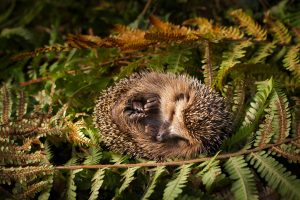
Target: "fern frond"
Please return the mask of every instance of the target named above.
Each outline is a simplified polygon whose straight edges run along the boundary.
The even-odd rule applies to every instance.
[[[69,35],[67,38],[67,39],[66,43],[69,48],[85,49],[92,48],[107,47],[111,47],[111,45],[105,40],[97,36],[89,35]]]
[[[224,53],[223,56],[222,62],[220,68],[218,72],[217,77],[216,83],[218,88],[222,91],[223,83],[226,77],[232,68],[237,64],[241,62],[240,59],[245,56],[246,52],[245,48],[249,47],[252,43],[249,41],[244,41],[239,44],[236,45],[235,44],[231,50]]]
[[[220,32],[223,38],[235,40],[238,40],[244,38],[244,34],[241,30],[237,28],[232,26],[226,27],[225,26],[221,26],[220,28]]]
[[[183,22],[183,25],[196,25],[201,32],[203,32],[203,34],[205,34],[212,30],[213,28],[213,21],[203,17],[196,17],[198,18],[189,19]]]
[[[280,193],[282,197],[289,199],[296,199],[294,200],[300,199],[300,181],[296,176],[292,175],[290,171],[286,171],[288,170],[281,164],[263,151],[259,153],[252,153],[246,158],[248,159],[250,163],[260,174],[260,176],[266,180],[269,186],[276,190]]]
[[[89,151],[89,155],[88,155],[83,163],[83,164],[88,165],[98,164],[102,156],[102,153],[100,147],[90,147]]]
[[[297,44],[293,46],[289,48],[289,49],[283,60],[283,64],[285,68],[286,68],[290,71],[296,76],[299,78],[300,78],[300,44]]]
[[[104,181],[105,171],[107,169],[98,169],[94,175],[92,179],[91,193],[89,199],[90,200],[94,200],[98,199],[99,191],[99,190],[102,185]]]
[[[237,79],[233,92],[233,96],[232,100],[233,100],[232,110],[234,113],[234,117],[233,124],[235,128],[238,124],[239,124],[242,117],[244,111],[245,99],[246,94],[245,87],[245,82],[243,78],[239,79]]]
[[[75,144],[82,145],[89,145],[91,144],[91,140],[85,136],[82,130],[84,128],[85,128],[83,120],[81,120],[74,123],[70,121],[66,121],[66,123],[69,129],[69,133],[68,137],[70,141],[74,142]]]
[[[258,63],[264,63],[267,57],[271,55],[274,51],[275,47],[276,49],[276,44],[274,42],[270,42],[272,43],[262,44],[260,45],[258,49],[250,59],[248,62],[249,63],[257,64]]]
[[[67,180],[66,191],[66,196],[65,194],[66,199],[71,200],[76,200],[76,197],[77,193],[76,192],[77,186],[75,185],[75,181],[74,181],[76,173],[77,173],[82,170],[70,170]]]
[[[248,15],[243,11],[244,10],[239,9],[231,12],[230,11],[230,15],[236,19],[241,27],[245,28],[247,33],[252,36],[256,38],[255,39],[260,41],[262,40],[266,40],[267,36],[267,31],[264,29]]]
[[[11,113],[12,105],[10,92],[8,86],[4,85],[3,85],[1,89],[0,98],[1,96],[0,101],[1,99],[0,108],[1,109],[0,112],[1,112],[0,121],[1,125],[3,124],[7,124],[9,121]]]
[[[203,71],[204,79],[205,84],[209,86],[212,86],[213,80],[213,74],[211,52],[211,45],[209,41],[206,41],[205,44],[205,49],[204,60],[201,62],[205,63],[202,67]]]
[[[154,173],[152,180],[151,178],[151,182],[147,189],[147,190],[144,194],[142,198],[142,200],[146,200],[149,199],[149,198],[154,191],[155,186],[156,188],[156,184],[158,180],[158,179],[165,170],[165,166],[159,166],[155,168],[155,175]]]
[[[48,175],[52,175],[54,171],[54,168],[51,166],[43,165],[45,166],[33,166],[21,167],[15,168],[17,167],[5,168],[1,167],[0,170],[0,183],[5,184],[5,183],[10,184],[14,181],[20,182],[20,183],[28,181],[26,182],[28,182],[42,176]]]
[[[163,198],[163,200],[172,200],[178,197],[178,195],[182,193],[182,188],[184,187],[188,177],[191,170],[191,165],[184,165],[178,168],[180,171],[176,174],[176,178],[170,181],[167,185],[164,191]]]
[[[276,130],[275,135],[277,142],[279,142],[285,139],[289,135],[291,123],[291,116],[288,103],[288,100],[286,96],[277,85],[274,89],[274,94],[272,99],[271,100],[271,106],[274,110],[274,115],[275,113],[274,119],[273,126]]]
[[[266,20],[266,21],[269,27],[270,32],[274,34],[274,38],[275,42],[279,43],[280,44],[286,45],[290,43],[292,38],[292,35],[291,37],[290,32],[283,23],[278,20],[271,20],[267,15]]]
[[[48,46],[44,47],[35,49],[35,50],[30,52],[26,52],[20,53],[11,57],[12,60],[16,61],[21,60],[27,58],[38,56],[40,54],[52,52],[61,52],[70,50],[70,48],[66,45],[54,44],[56,45]]]
[[[18,102],[17,111],[16,116],[17,114],[17,120],[21,121],[19,120],[23,119],[24,115],[26,114],[27,104],[25,92],[22,90],[20,90],[18,98]]]
[[[29,199],[33,198],[36,194],[49,187],[52,183],[48,181],[40,181],[40,182],[33,184],[27,187],[26,190],[16,194],[13,196],[17,199]]]
[[[49,200],[50,195],[53,184],[53,176],[51,176],[46,180],[48,180],[49,186],[43,190],[42,190],[40,195],[38,196],[38,200]]]
[[[40,151],[36,151],[36,152],[28,154],[23,153],[19,152],[0,152],[0,163],[1,165],[10,164],[21,165],[30,164],[39,163],[46,160],[46,156],[42,153]]]
[[[241,199],[245,200],[252,199],[258,199],[258,192],[256,187],[253,173],[250,170],[247,165],[246,161],[245,161],[243,156],[239,156],[241,157],[231,157],[225,164],[225,169],[229,175],[230,179],[234,180],[233,185],[232,183],[231,191],[233,192],[235,199]]]
[[[222,172],[220,165],[220,161],[219,160],[215,160],[213,159],[217,156],[215,154],[215,157],[210,160],[207,164],[204,169],[200,171],[197,175],[201,177],[202,179],[203,184],[204,184],[207,191],[210,192],[213,184],[217,181],[223,179],[225,176]]]
[[[182,42],[190,40],[197,39],[197,37],[190,33],[192,32],[192,31],[186,27],[175,26],[175,25],[169,23],[163,22],[158,18],[154,16],[150,16],[150,21],[151,23],[155,28],[150,29],[145,35],[145,39],[153,41],[164,42],[171,42],[173,41]]]
[[[281,156],[289,160],[290,161],[296,162],[300,162],[300,155],[299,153],[295,153],[290,151],[287,151],[280,147],[272,147],[271,150],[272,151],[276,153],[276,154]]]
[[[118,192],[119,195],[125,190],[134,179],[134,176],[135,172],[141,167],[132,167],[128,169],[123,173],[124,180],[125,179],[122,184]]]
[[[266,115],[266,117],[264,121],[264,123],[260,124],[259,129],[256,133],[256,138],[254,144],[254,146],[258,146],[261,147],[268,143],[269,143],[270,140],[274,133],[273,122],[274,118],[274,114],[273,112],[271,113]]]
[[[271,79],[258,83],[257,88],[257,92],[253,98],[253,100],[250,104],[250,107],[247,109],[245,117],[243,124],[245,127],[245,125],[258,122],[259,119],[264,109],[264,106],[273,88],[273,80],[271,77]]]

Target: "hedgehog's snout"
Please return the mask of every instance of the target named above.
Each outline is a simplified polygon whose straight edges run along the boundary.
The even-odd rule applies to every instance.
[[[186,140],[182,135],[181,137],[180,133],[176,132],[172,130],[171,131],[171,126],[170,122],[164,122],[159,128],[158,132],[156,136],[156,140],[159,142],[171,142],[171,141],[175,142],[181,140]]]
[[[169,127],[170,123],[168,122],[164,122],[159,128],[158,132],[156,137],[157,141],[162,142],[166,140],[170,135]]]

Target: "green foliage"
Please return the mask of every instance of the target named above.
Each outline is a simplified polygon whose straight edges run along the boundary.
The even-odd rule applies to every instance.
[[[149,198],[154,191],[154,190],[156,186],[156,182],[157,184],[158,179],[165,170],[165,167],[164,166],[160,166],[155,168],[155,172],[151,180],[151,182],[149,186],[148,187],[148,188],[143,196],[143,200],[149,199]]]
[[[94,175],[92,179],[91,196],[90,194],[89,200],[95,200],[97,199],[99,194],[99,190],[101,186],[102,185],[104,180],[103,181],[105,174],[105,169],[98,169]]]
[[[182,193],[182,189],[187,181],[188,176],[191,170],[191,165],[184,165],[178,168],[179,172],[176,174],[174,179],[168,183],[164,191],[163,199],[165,200],[169,199],[168,200],[174,199],[179,196],[178,195]]]
[[[182,1],[90,1],[14,1],[4,0],[0,16],[0,71],[1,89],[0,98],[0,192],[4,199],[172,199],[264,199],[266,191],[272,197],[292,199],[300,199],[299,189],[300,185],[298,166],[300,161],[299,97],[300,93],[299,26],[299,2],[280,1],[279,3],[258,1],[238,1],[234,9],[224,1],[220,1],[218,6],[211,3],[192,0],[187,4]],[[224,142],[220,152],[212,157],[202,157],[186,162],[175,161],[180,167],[133,158],[107,150],[101,143],[101,130],[95,129],[91,118],[95,100],[102,89],[135,72],[148,70],[190,74],[222,94],[232,109],[234,127],[230,137]],[[86,169],[81,166],[97,168],[98,164],[106,164],[100,169]],[[153,13],[162,16],[162,20],[155,16],[147,17]],[[203,16],[199,16],[199,8],[203,9]],[[150,163],[154,168],[146,168]],[[259,4],[264,4],[263,10]],[[74,164],[79,168],[73,169]]]
[[[225,164],[225,169],[230,175],[230,179],[234,180],[231,190],[233,192],[235,199],[258,199],[257,190],[256,186],[255,188],[255,183],[254,176],[248,167],[246,162],[242,156],[238,157],[233,157],[227,160]]]
[[[123,174],[124,180],[120,188],[119,187],[118,195],[120,195],[129,185],[134,179],[134,173],[140,168],[138,167],[134,167],[127,169]]]
[[[289,199],[299,199],[300,197],[300,192],[298,188],[300,187],[300,180],[298,179],[288,171],[287,171],[285,167],[273,158],[266,153],[266,152],[263,151],[257,154],[253,153],[249,155],[248,159],[250,160],[250,164],[254,166],[257,170],[261,177],[265,179],[272,188],[278,190],[281,195]]]

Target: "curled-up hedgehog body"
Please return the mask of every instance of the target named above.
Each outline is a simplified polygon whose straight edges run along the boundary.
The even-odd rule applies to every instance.
[[[103,142],[112,150],[121,153],[126,153],[133,156],[159,160],[171,158],[187,158],[194,157],[202,153],[209,154],[217,151],[223,141],[231,131],[231,113],[229,112],[224,99],[209,87],[202,84],[198,80],[185,75],[180,75],[151,72],[147,73],[134,74],[127,78],[123,79],[114,85],[103,91],[95,106],[94,115],[94,123],[101,132]]]

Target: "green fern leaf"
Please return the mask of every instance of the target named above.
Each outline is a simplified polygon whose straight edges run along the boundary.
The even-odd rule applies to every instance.
[[[160,167],[156,167],[155,174],[154,174],[150,184],[146,192],[143,196],[142,200],[146,200],[149,199],[149,198],[154,191],[154,189],[158,180],[158,179],[160,176],[165,170],[165,166],[158,166]]]
[[[225,177],[224,173],[223,175],[222,172],[222,171],[219,165],[220,161],[218,160],[214,160],[210,165],[208,169],[206,171],[202,176],[202,178],[203,184],[204,184],[207,191],[211,191],[212,186],[215,182],[219,181]]]
[[[258,199],[258,193],[255,185],[254,176],[248,167],[247,164],[242,156],[238,157],[231,157],[225,164],[225,169],[230,175],[230,179],[234,180],[233,185],[232,183],[231,191],[234,193],[235,199],[239,199],[248,200]]]
[[[51,188],[52,190],[53,180],[53,176],[50,176],[48,179],[49,183],[48,187],[42,191],[40,195],[38,196],[38,200],[48,200],[50,196]]]
[[[284,166],[277,161],[266,153],[266,152],[263,151],[259,153],[251,153],[247,158],[247,160],[249,160],[251,165],[253,165],[256,170],[260,173],[260,176],[266,180],[269,186],[278,191],[281,195],[283,197],[286,199],[290,199],[290,200],[294,199],[296,200],[300,199],[300,181],[296,176],[291,174],[291,172],[287,170]]]
[[[191,164],[189,165],[184,165],[178,168],[180,170],[178,173],[176,178],[170,181],[164,191],[163,200],[172,200],[179,196],[178,195],[182,193],[182,188],[184,187],[188,177],[191,170]]]
[[[98,164],[102,156],[102,153],[100,147],[91,147],[89,150],[89,155],[88,155],[83,163],[83,164],[88,165]]]
[[[250,106],[246,112],[246,115],[243,124],[244,126],[250,124],[258,122],[259,119],[264,109],[264,106],[272,90],[273,86],[273,80],[271,77],[271,79],[261,82],[257,85],[257,92],[253,98],[253,100],[250,104]]]
[[[80,172],[81,171],[83,170],[81,169],[79,170],[71,170],[69,173],[67,184],[66,197],[66,199],[71,200],[76,200],[76,192],[77,186],[75,185],[75,181],[74,181],[76,173]]]
[[[94,200],[98,199],[99,191],[99,190],[103,183],[105,174],[105,169],[98,169],[96,173],[94,175],[92,179],[91,194],[89,198],[89,200]]]
[[[264,63],[267,57],[271,55],[274,51],[274,50],[276,47],[275,43],[273,42],[271,43],[269,43],[260,45],[258,49],[251,58],[248,62],[249,63],[257,64],[258,63]]]
[[[125,179],[122,184],[118,192],[119,195],[125,190],[134,179],[134,176],[135,172],[141,167],[132,167],[128,169],[123,173],[123,175]]]
[[[244,57],[246,53],[246,52],[245,48],[249,47],[252,43],[251,42],[247,40],[248,41],[244,41],[239,44],[235,45],[232,49],[228,51],[223,54],[223,60],[220,67],[219,71],[218,71],[216,83],[218,88],[222,91],[223,83],[226,77],[232,68],[237,64],[241,62],[240,59]]]

